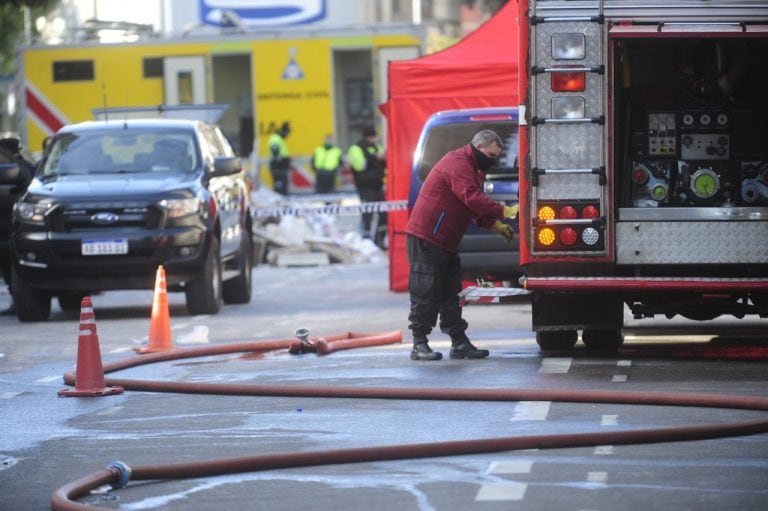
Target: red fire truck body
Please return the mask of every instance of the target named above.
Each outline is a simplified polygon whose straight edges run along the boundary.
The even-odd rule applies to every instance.
[[[708,320],[721,315],[768,317],[768,3],[748,0],[606,1],[521,0],[520,255],[525,274],[520,283],[533,292],[532,325],[541,350],[568,350],[580,337],[588,349],[615,350],[621,345],[625,305],[636,319],[679,315],[696,320]]]

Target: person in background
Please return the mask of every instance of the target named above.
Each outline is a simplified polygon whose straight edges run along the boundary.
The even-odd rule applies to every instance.
[[[323,144],[315,149],[311,163],[312,167],[316,174],[316,180],[315,191],[320,194],[332,192],[335,188],[337,174],[342,165],[343,156],[341,148],[337,147],[334,142],[332,135],[328,134],[325,138]]]
[[[290,176],[291,164],[291,160],[286,142],[286,139],[291,131],[289,122],[284,122],[279,129],[275,130],[270,136],[267,143],[270,155],[270,170],[273,178],[274,190],[283,195],[287,195]]]
[[[0,139],[0,147],[3,151],[12,161],[18,165],[21,176],[20,182],[11,196],[19,196],[24,192],[34,176],[35,166],[24,157],[21,151],[21,145],[19,139],[15,138]],[[12,278],[12,260],[9,252],[5,250],[0,251],[0,272],[7,286],[9,295],[13,301],[11,280]],[[2,213],[8,216],[0,221],[10,229],[11,217],[11,209]],[[12,300],[11,305],[6,309],[0,312],[3,315],[13,315],[17,314]],[[8,207],[12,206],[9,202]]]
[[[378,135],[374,127],[370,126],[363,129],[362,138],[348,149],[347,156],[347,163],[351,167],[354,183],[362,203],[371,202],[381,202],[385,201],[384,192],[384,184],[386,164],[386,159],[383,146],[378,143]],[[372,239],[379,247],[384,248],[387,229],[387,219],[385,211],[381,213],[366,212],[362,214],[363,230],[363,236]]]
[[[508,241],[513,239],[514,233],[511,226],[503,222],[503,218],[513,218],[517,216],[519,206],[509,207],[488,198],[482,191],[484,175],[497,161],[503,150],[503,143],[499,135],[490,130],[482,130],[475,134],[470,143],[447,153],[430,171],[415,202],[406,227],[407,241],[407,253],[410,265],[409,282],[410,303],[409,326],[413,336],[412,360],[425,361],[440,360],[443,354],[430,349],[427,336],[440,318],[440,330],[450,336],[452,345],[449,356],[453,359],[475,359],[487,357],[490,351],[474,347],[465,332],[469,324],[462,318],[459,294],[461,290],[461,265],[457,247],[472,218],[478,226],[488,228],[498,233]]]

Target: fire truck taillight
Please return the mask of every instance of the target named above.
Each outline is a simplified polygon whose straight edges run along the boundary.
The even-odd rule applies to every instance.
[[[545,252],[581,252],[603,250],[606,242],[603,238],[604,226],[600,213],[600,203],[596,200],[559,200],[541,201],[538,205],[536,217],[534,221],[535,249]]]
[[[552,245],[556,240],[556,236],[554,230],[546,227],[539,230],[537,238],[540,244],[547,247]]]
[[[578,214],[576,210],[573,206],[568,205],[561,208],[559,217],[563,219],[573,219],[577,218]]]
[[[575,229],[570,227],[566,227],[561,230],[560,237],[562,243],[567,246],[573,246],[578,239],[578,235]]]
[[[555,218],[555,210],[551,207],[545,206],[538,209],[537,218],[540,220],[551,220]]]
[[[595,246],[600,239],[599,233],[596,228],[589,227],[584,229],[582,233],[582,240],[586,245],[591,246]]]
[[[580,92],[585,90],[586,86],[586,72],[557,72],[551,74],[551,88],[553,92]]]
[[[599,217],[599,212],[598,208],[592,205],[586,205],[582,210],[582,218],[589,219],[595,219]]]
[[[585,101],[583,97],[577,96],[567,96],[563,97],[556,97],[552,98],[552,119],[582,119],[585,115]]]
[[[556,33],[552,35],[552,46],[551,50],[553,59],[558,60],[570,60],[585,59],[586,39],[584,33]]]

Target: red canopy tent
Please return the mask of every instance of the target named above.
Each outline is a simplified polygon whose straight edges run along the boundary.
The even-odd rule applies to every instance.
[[[422,127],[430,115],[441,110],[476,107],[518,105],[518,0],[509,0],[505,6],[480,27],[458,43],[442,51],[416,59],[390,62],[388,69],[389,100],[380,108],[387,119],[387,165],[388,171],[387,200],[403,200],[408,198],[413,153]],[[405,248],[405,229],[408,211],[389,212],[388,219],[390,278],[390,291],[406,291],[408,287],[408,263]]]

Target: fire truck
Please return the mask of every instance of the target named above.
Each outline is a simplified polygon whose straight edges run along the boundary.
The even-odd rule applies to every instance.
[[[532,326],[541,350],[570,350],[580,338],[587,349],[614,351],[622,344],[625,307],[635,319],[678,316],[703,321],[723,315],[768,317],[768,5],[765,1],[691,0],[662,1],[606,0],[602,1],[520,0],[521,125],[520,130],[520,258],[526,272],[520,283],[532,293]]]

